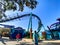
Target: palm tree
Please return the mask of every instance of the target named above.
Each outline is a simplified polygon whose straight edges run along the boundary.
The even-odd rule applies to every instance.
[[[19,6],[19,11],[23,11],[25,6],[26,6],[32,9],[36,8],[37,2],[36,0],[0,0],[0,18],[1,20],[2,16],[6,17],[7,16],[3,13],[7,10],[12,10],[10,9],[17,10],[17,6],[18,4]],[[17,5],[16,5],[16,4],[17,4]]]

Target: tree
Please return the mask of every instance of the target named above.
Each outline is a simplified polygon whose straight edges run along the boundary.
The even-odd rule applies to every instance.
[[[17,6],[18,4],[19,6],[19,10],[18,8],[19,11],[23,11],[25,6],[26,6],[32,9],[36,8],[37,2],[36,0],[0,0],[0,18],[1,20],[2,16],[6,17],[7,16],[3,13],[7,10],[11,10],[11,9],[15,11],[16,9],[17,11]],[[16,4],[17,4],[17,5],[16,5]]]

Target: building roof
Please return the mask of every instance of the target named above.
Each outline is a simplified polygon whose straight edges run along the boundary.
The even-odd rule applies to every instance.
[[[21,27],[16,27],[15,30],[25,30]]]
[[[14,28],[16,26],[10,25],[0,24],[0,26],[4,26],[4,28]]]

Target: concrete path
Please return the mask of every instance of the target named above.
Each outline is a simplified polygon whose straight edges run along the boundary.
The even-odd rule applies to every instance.
[[[2,37],[4,38],[0,39],[0,45],[34,45],[34,42],[31,41],[31,39],[25,39],[21,40],[18,42],[15,40],[9,40],[9,38],[7,37]],[[40,40],[39,45],[60,45],[60,40],[51,40],[53,41],[49,40],[51,41],[41,41]],[[2,40],[3,40],[3,41],[2,42]],[[26,42],[26,40],[27,40],[27,41]]]

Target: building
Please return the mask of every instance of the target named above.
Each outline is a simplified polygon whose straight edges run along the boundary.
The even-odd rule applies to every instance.
[[[10,39],[16,39],[16,35],[19,33],[21,38],[20,39],[24,37],[26,32],[24,31],[26,30],[20,27],[15,28],[11,29],[10,34]]]
[[[3,25],[3,29],[1,26],[0,30],[0,34],[1,32],[3,36],[8,36],[12,39],[16,39],[16,35],[19,33],[21,36],[22,39],[24,37],[26,32],[24,31],[26,30],[20,27],[16,27],[15,29],[15,26],[10,25],[0,24],[2,27]]]

